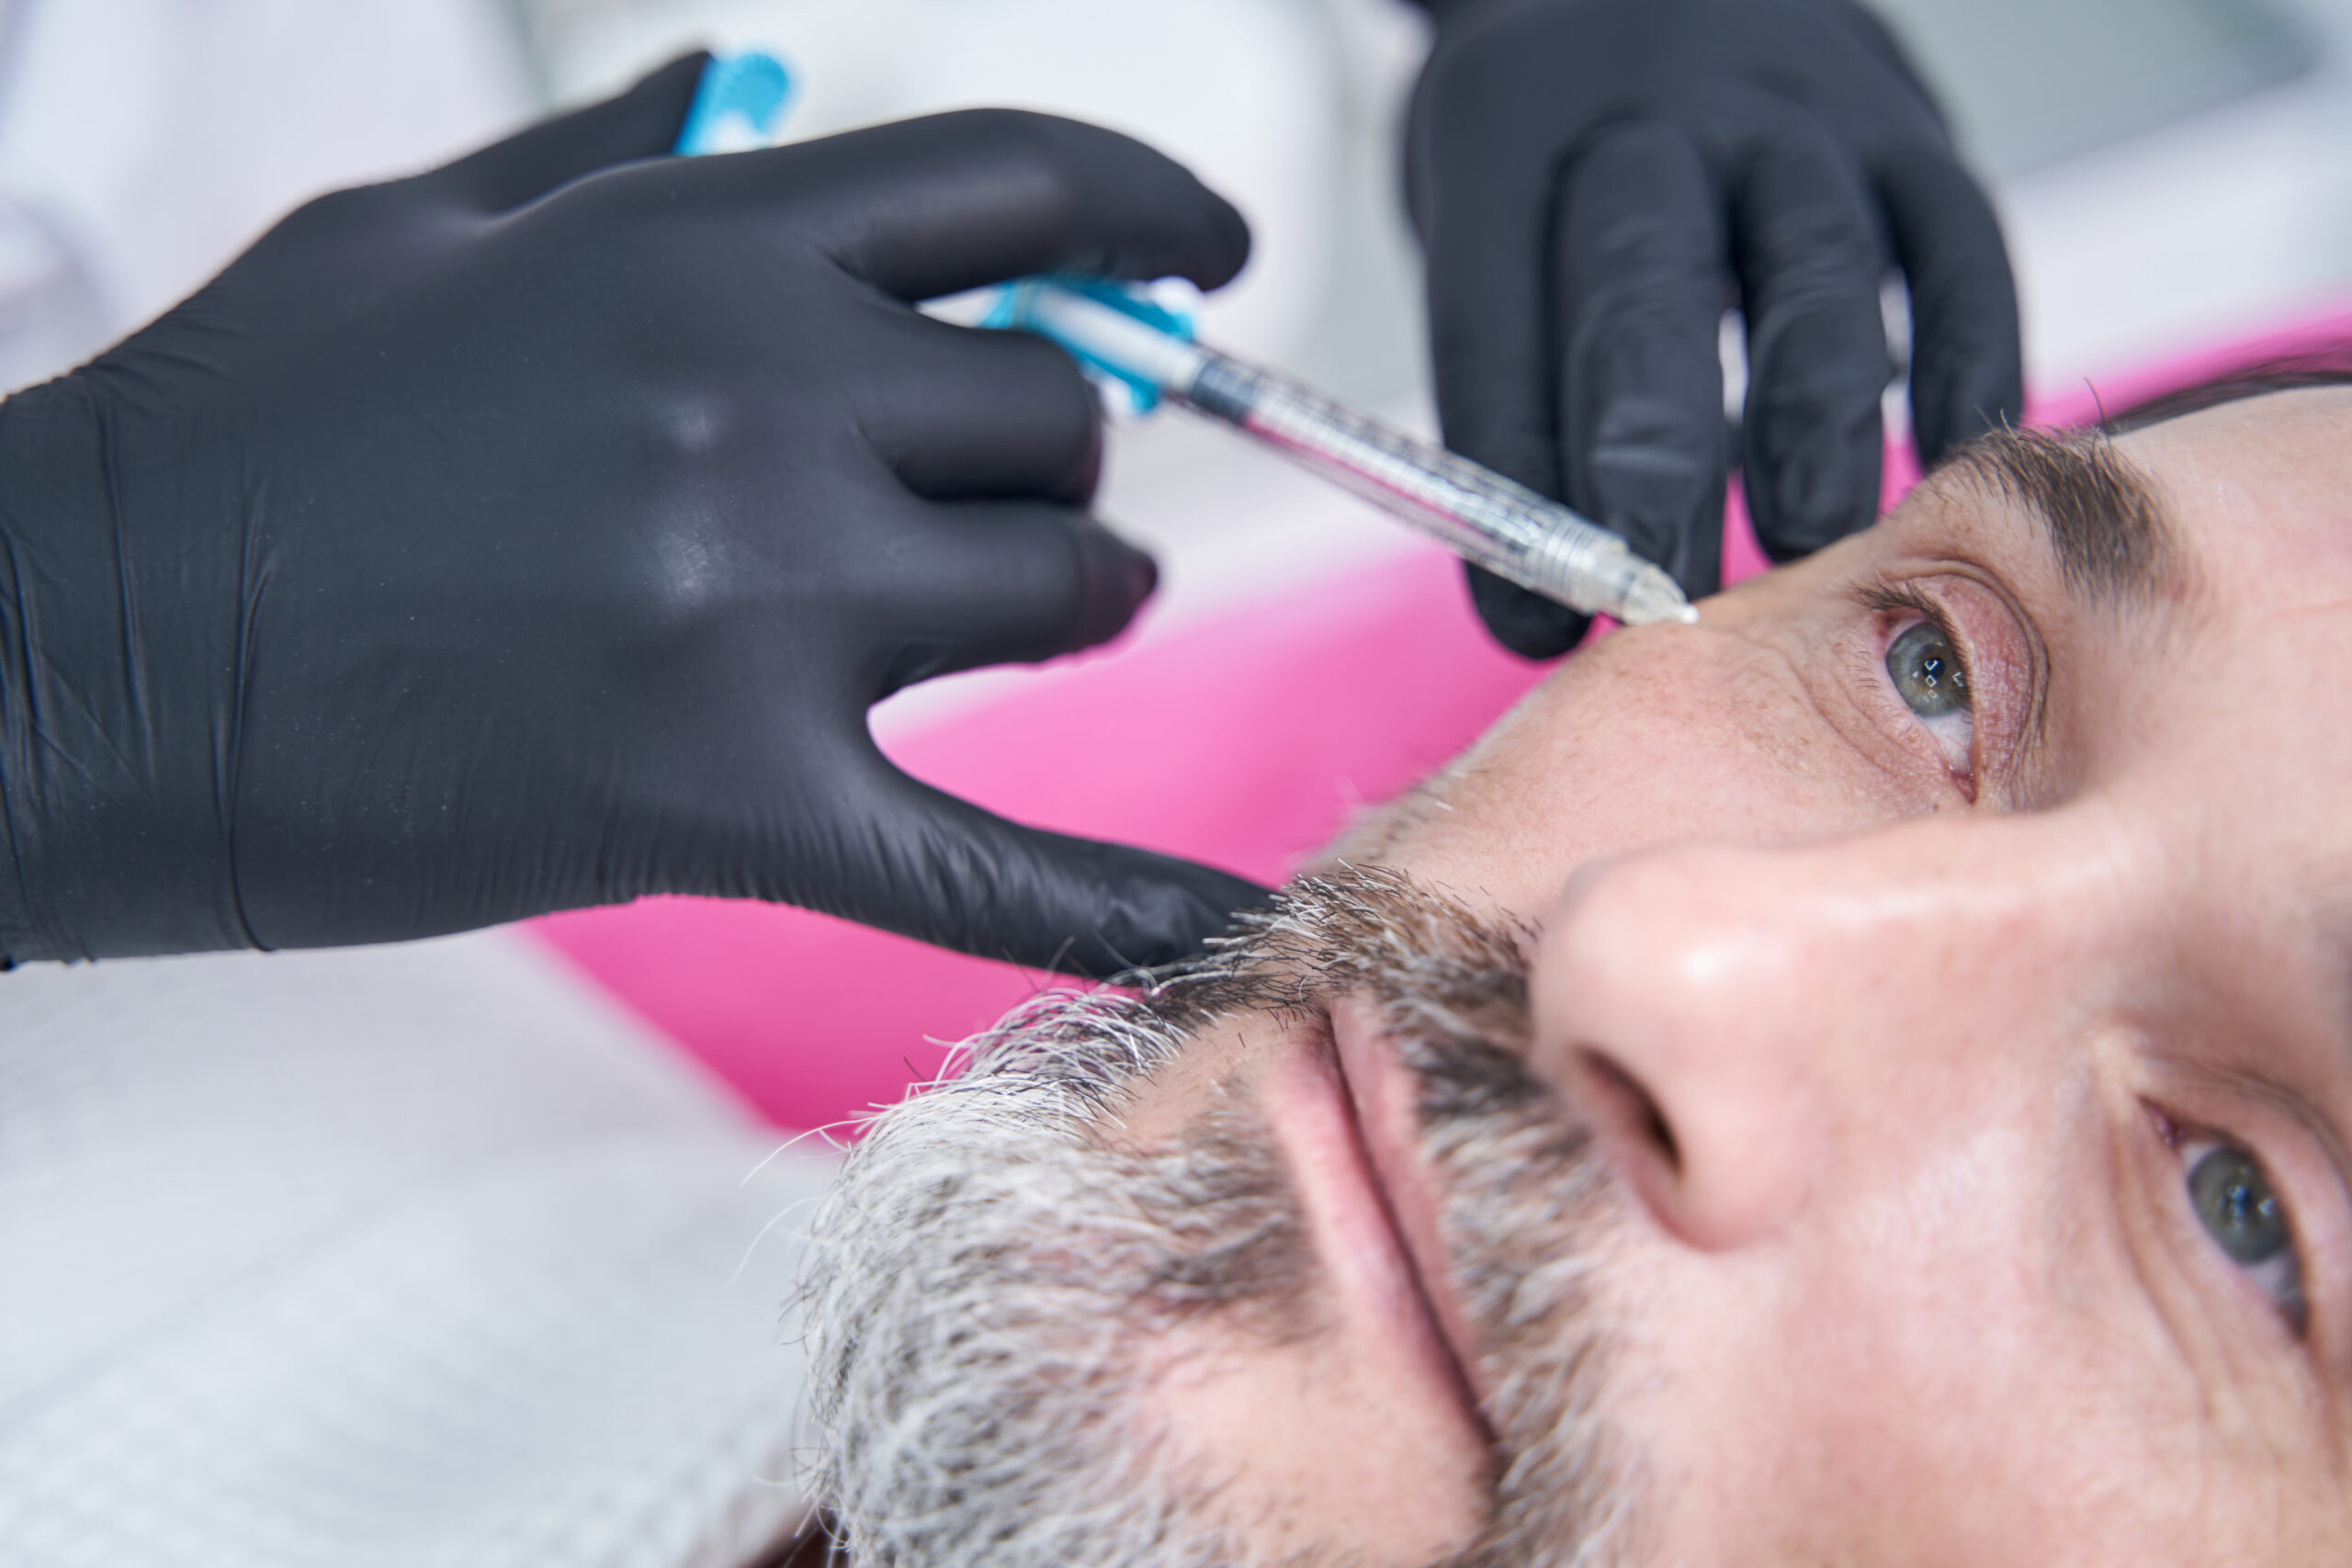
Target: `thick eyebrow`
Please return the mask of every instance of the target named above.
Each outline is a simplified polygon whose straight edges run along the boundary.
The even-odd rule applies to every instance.
[[[2187,585],[2192,559],[2168,506],[2138,468],[2122,456],[2107,434],[2097,429],[1997,431],[1969,445],[1936,473],[1931,481],[1937,488],[1971,487],[1985,491],[2026,511],[2039,525],[2068,590],[2086,602],[2120,607],[2140,607],[2173,597]]]

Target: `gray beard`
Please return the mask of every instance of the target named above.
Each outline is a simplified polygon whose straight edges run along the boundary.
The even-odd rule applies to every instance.
[[[1473,1334],[1493,1446],[1487,1519],[1476,1543],[1436,1568],[1601,1568],[1631,1560],[1635,1470],[1598,1409],[1614,1348],[1591,1303],[1613,1197],[1584,1123],[1527,1069],[1525,931],[1495,926],[1397,872],[1371,867],[1295,883],[1211,956],[1140,996],[1046,994],[971,1043],[960,1073],[877,1118],[815,1219],[805,1300],[820,1435],[818,1490],[861,1568],[1340,1568],[1354,1560],[1329,1549],[1267,1561],[1217,1506],[1226,1477],[1179,1458],[1151,1416],[1143,1353],[1175,1325],[1211,1315],[1221,1329],[1279,1343],[1317,1334],[1317,1264],[1273,1139],[1246,1105],[1211,1109],[1170,1149],[1139,1155],[1109,1146],[1108,1124],[1207,1025],[1240,1012],[1318,1010],[1343,993],[1371,997],[1419,1084],[1422,1152],[1438,1181],[1440,1228]]]

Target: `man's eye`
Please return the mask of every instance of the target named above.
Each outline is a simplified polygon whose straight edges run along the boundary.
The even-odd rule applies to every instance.
[[[2304,1314],[2301,1271],[2292,1246],[2292,1232],[2285,1209],[2258,1162],[2248,1152],[2230,1145],[2190,1143],[2184,1146],[2188,1195],[2199,1224],[2223,1253],[2260,1286],[2300,1331]]]
[[[2239,1264],[2252,1266],[2269,1261],[2286,1248],[2290,1239],[2283,1211],[2262,1169],[2244,1151],[2223,1146],[2206,1154],[2191,1168],[2188,1179],[2189,1191],[2200,1223],[2224,1252]]]
[[[1895,637],[1885,656],[1886,668],[1898,694],[1914,713],[1925,720],[1969,711],[1970,702],[1964,669],[1949,637],[1935,622],[1920,621]]]

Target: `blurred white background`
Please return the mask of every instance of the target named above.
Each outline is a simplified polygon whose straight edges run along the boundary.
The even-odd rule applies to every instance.
[[[594,95],[697,39],[768,47],[799,67],[806,86],[790,133],[805,136],[938,107],[994,101],[1056,109],[1145,135],[1194,165],[1243,207],[1261,238],[1258,257],[1212,331],[1366,403],[1410,401],[1423,387],[1415,262],[1399,210],[1395,152],[1403,97],[1426,41],[1417,16],[1394,0],[512,0],[540,90],[560,102]],[[2352,281],[2352,4],[2345,0],[1883,0],[1879,6],[1940,92],[1974,161],[1996,183],[2021,273],[2034,382],[2055,386],[2288,311]]]
[[[538,112],[595,96],[695,44],[771,49],[795,72],[787,139],[963,104],[1011,103],[1075,114],[1147,137],[1192,164],[1244,208],[1259,236],[1252,268],[1206,318],[1219,338],[1370,404],[1410,403],[1424,385],[1413,255],[1396,200],[1396,120],[1425,39],[1419,17],[1393,0],[0,0],[0,381],[18,385],[62,367],[171,303],[305,195],[428,164]],[[1996,184],[2025,288],[2032,377],[2053,385],[2288,311],[2352,282],[2352,0],[1887,0],[1882,6],[1944,94],[1967,145]]]

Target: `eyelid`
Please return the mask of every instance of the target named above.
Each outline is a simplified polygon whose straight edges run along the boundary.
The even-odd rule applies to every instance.
[[[1859,596],[1864,607],[1881,615],[1911,613],[1935,626],[1951,647],[1962,666],[1962,673],[1970,695],[1967,777],[1956,780],[1972,801],[1976,797],[1978,779],[1983,770],[1983,753],[1975,722],[1974,699],[1979,684],[1976,664],[1968,638],[1955,625],[1955,616],[1914,581],[1883,578],[1862,585]],[[1890,700],[1910,722],[1927,732],[1928,726],[1894,694],[1893,679],[1884,667],[1891,640],[1878,650],[1877,671]],[[1899,636],[1904,628],[1897,627],[1893,635]]]
[[[1922,590],[1915,581],[1883,579],[1862,584],[1859,595],[1866,607],[1883,612],[1893,612],[1906,609],[1916,611],[1949,633],[1951,629],[1948,623],[1944,609]]]
[[[1971,783],[1962,785],[1981,800],[1988,788],[2004,806],[2016,804],[2016,789],[2030,775],[2025,770],[2040,753],[2048,683],[2047,659],[2033,624],[2011,593],[1963,561],[1931,560],[1890,564],[1854,588],[1851,603],[1875,616],[1912,614],[1932,623],[1950,640],[1967,681],[1971,700]],[[1900,699],[1883,668],[1884,645],[1871,661],[1887,709],[1910,724],[1922,723]]]
[[[2271,1162],[2264,1158],[2247,1140],[2219,1130],[2186,1122],[2153,1105],[2147,1108],[2158,1125],[2159,1134],[2173,1154],[2179,1179],[2177,1200],[2189,1236],[2220,1265],[2256,1290],[2256,1271],[2230,1258],[2213,1237],[2207,1234],[2195,1213],[2187,1179],[2203,1154],[2226,1149],[2241,1152],[2257,1167],[2285,1213],[2289,1245],[2280,1258],[2291,1278],[2291,1287],[2283,1300],[2264,1293],[2265,1303],[2299,1341],[2308,1337],[2310,1319],[2309,1288],[2312,1275],[2307,1262],[2305,1233],[2298,1205]]]
[[[1975,671],[1967,639],[1946,607],[1912,581],[1882,581],[1863,585],[1860,599],[1868,609],[1883,614],[1915,613],[1936,626],[1952,645],[1962,661],[1964,674],[1969,678],[1971,694],[1974,691]]]

